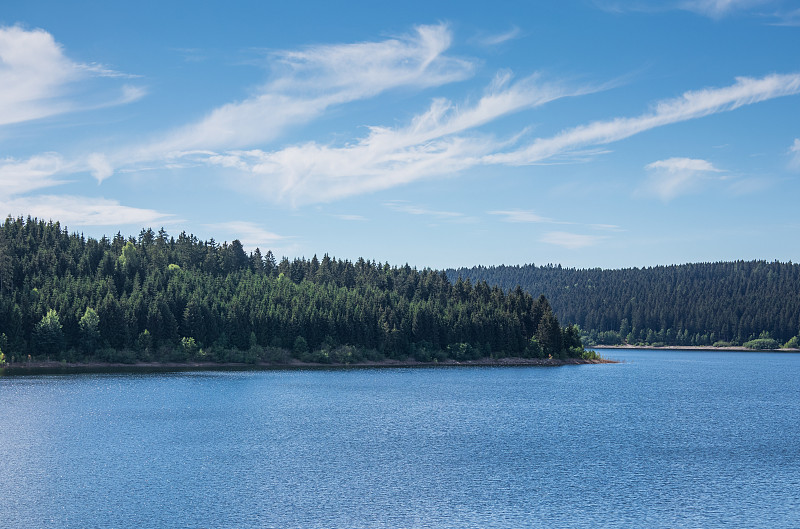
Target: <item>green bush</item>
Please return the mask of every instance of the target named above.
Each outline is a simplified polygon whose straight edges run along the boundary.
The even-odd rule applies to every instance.
[[[797,336],[793,337],[783,345],[783,348],[787,348],[792,349],[800,348],[800,336]]]
[[[480,358],[480,350],[472,347],[469,343],[458,343],[458,344],[447,345],[447,355],[449,358],[457,361],[474,360]]]
[[[334,349],[329,353],[334,362],[344,364],[348,364],[360,361],[360,356],[355,348],[351,346],[341,346]]]
[[[779,348],[779,343],[775,340],[771,338],[758,338],[744,343],[743,345],[745,348],[757,350],[771,350]]]
[[[188,358],[192,358],[196,356],[199,350],[196,340],[192,337],[183,337],[181,340],[181,348],[185,357]]]
[[[300,358],[304,356],[309,352],[309,348],[306,340],[303,336],[298,336],[295,341],[293,347],[293,353],[295,357]]]
[[[580,355],[581,358],[585,360],[600,360],[603,358],[593,350],[584,350]]]
[[[543,358],[546,356],[536,336],[532,336],[529,341],[524,352],[524,357],[529,358]]]

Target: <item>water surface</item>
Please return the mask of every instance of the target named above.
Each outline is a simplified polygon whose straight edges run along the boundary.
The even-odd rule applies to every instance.
[[[462,367],[285,371],[240,371],[0,377],[0,525],[10,528],[117,527],[343,528],[702,527],[800,527],[800,354],[605,350],[604,355],[626,361],[620,364],[558,367]]]

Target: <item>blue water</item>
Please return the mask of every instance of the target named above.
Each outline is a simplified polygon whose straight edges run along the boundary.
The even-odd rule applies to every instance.
[[[612,350],[603,353],[625,363],[553,368],[446,368],[100,374],[0,377],[0,526],[7,528],[224,528],[292,528],[757,527],[800,527],[800,354]]]

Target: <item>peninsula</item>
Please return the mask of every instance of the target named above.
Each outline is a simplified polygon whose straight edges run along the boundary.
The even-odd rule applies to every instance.
[[[0,231],[0,362],[14,366],[145,364],[166,363],[177,365],[420,365],[480,363],[493,365],[503,363],[554,365],[565,362],[597,362],[599,356],[583,347],[577,326],[561,326],[545,296],[534,297],[520,288],[505,291],[482,282],[450,281],[444,272],[364,261],[337,260],[328,256],[277,260],[271,252],[245,251],[239,240],[219,244],[182,233],[176,239],[162,230],[143,229],[137,237],[112,236],[98,240],[69,232],[57,222],[8,217]]]

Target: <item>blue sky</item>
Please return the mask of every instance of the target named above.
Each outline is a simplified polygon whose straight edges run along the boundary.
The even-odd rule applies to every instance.
[[[800,260],[800,5],[788,0],[682,0],[656,2],[581,0],[553,2],[255,2],[56,2],[6,0],[0,12],[0,213],[52,219],[87,235],[137,235],[141,227],[165,228],[169,234],[192,233],[201,239],[234,240],[288,257],[323,255],[435,268],[526,263],[612,268],[737,259]]]

